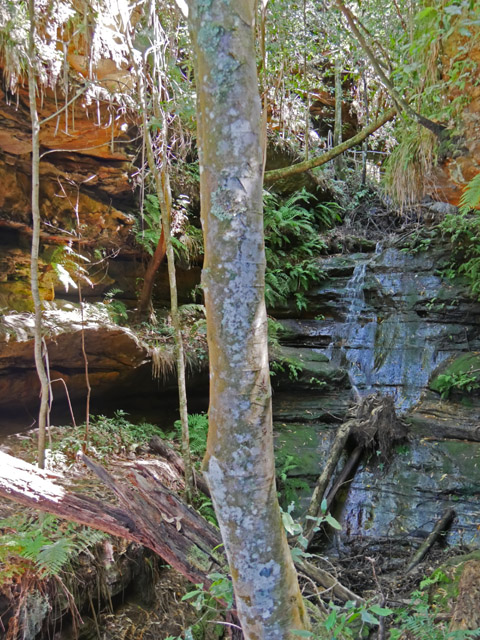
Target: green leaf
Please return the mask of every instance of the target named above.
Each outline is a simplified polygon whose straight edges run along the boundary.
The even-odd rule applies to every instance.
[[[300,637],[312,637],[315,635],[311,632],[306,630],[293,630],[292,632],[295,636]]]
[[[330,514],[326,514],[325,517],[325,522],[326,522],[333,528],[337,530],[342,530],[342,527],[340,523]]]
[[[337,613],[334,609],[329,615],[325,621],[324,626],[325,624],[325,628],[327,631],[331,631],[335,625],[337,620]]]
[[[433,17],[433,15],[438,14],[437,10],[433,7],[428,7],[420,11],[416,16],[416,20],[418,21],[423,20],[428,17]]]
[[[393,609],[382,607],[377,604],[375,604],[370,607],[370,611],[375,614],[379,616],[388,616],[394,613]]]
[[[367,624],[379,625],[379,620],[371,614],[368,610],[364,609],[362,609],[361,614],[361,620]]]

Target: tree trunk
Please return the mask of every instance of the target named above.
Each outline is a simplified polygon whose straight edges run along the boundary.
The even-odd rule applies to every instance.
[[[139,322],[146,317],[148,311],[151,303],[155,277],[166,255],[166,247],[164,230],[162,226],[161,234],[153,256],[149,260],[145,273],[142,287],[138,302],[138,305],[136,313],[136,321]]]
[[[143,113],[143,125],[148,166],[153,176],[161,215],[162,227],[161,235],[151,265],[151,271],[148,275],[151,279],[148,305],[150,302],[154,276],[165,253],[167,257],[170,297],[170,308],[173,327],[179,401],[179,410],[182,429],[182,453],[184,461],[185,475],[185,495],[188,502],[192,501],[193,487],[193,466],[190,452],[184,352],[178,301],[174,255],[170,228],[172,199],[167,164],[167,123],[165,113],[160,104],[160,84],[149,87],[154,96],[154,111],[156,118],[162,120],[161,160],[162,166],[157,165],[148,118],[145,83],[143,78],[149,76],[144,66],[140,67],[135,64],[138,78],[138,91]],[[147,301],[145,297],[139,303],[139,313]],[[157,78],[154,68],[153,77]]]
[[[335,115],[334,138],[334,147],[338,147],[342,142],[342,104],[343,98],[341,73],[342,69],[340,54],[339,52],[335,60]],[[335,175],[337,179],[344,179],[343,162],[343,158],[341,154],[336,156],[334,161],[335,167]]]
[[[189,0],[189,21],[196,61],[198,133],[200,164],[202,221],[205,241],[205,257],[202,281],[205,297],[210,366],[209,432],[204,466],[228,559],[236,597],[238,613],[246,640],[279,640],[291,637],[291,630],[308,628],[308,621],[281,519],[275,482],[270,384],[267,345],[267,322],[264,295],[265,256],[263,239],[261,119],[256,71],[253,27],[256,3],[252,0]]]
[[[42,303],[39,290],[38,266],[40,229],[41,221],[39,203],[39,137],[40,129],[36,101],[36,90],[35,71],[33,66],[35,58],[35,7],[34,0],[29,0],[29,14],[30,24],[28,48],[29,52],[28,73],[29,99],[32,133],[32,160],[31,164],[32,176],[31,199],[32,221],[33,228],[31,250],[31,290],[34,307],[35,318],[34,333],[34,354],[35,364],[40,383],[40,404],[38,420],[38,466],[43,469],[45,462],[45,445],[48,410],[49,382],[42,355]]]

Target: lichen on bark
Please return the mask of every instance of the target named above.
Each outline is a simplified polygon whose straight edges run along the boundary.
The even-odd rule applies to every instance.
[[[246,639],[282,640],[290,637],[294,629],[308,629],[308,622],[281,520],[275,483],[271,402],[267,344],[267,321],[264,294],[265,264],[262,209],[263,167],[261,136],[261,112],[256,73],[253,34],[255,3],[251,0],[189,0],[189,21],[196,57],[198,134],[201,184],[202,221],[205,243],[205,258],[202,279],[205,298],[210,367],[209,433],[204,468],[218,519],[234,585],[238,613]]]

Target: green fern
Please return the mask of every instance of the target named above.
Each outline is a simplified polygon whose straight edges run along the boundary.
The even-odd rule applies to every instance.
[[[480,172],[468,183],[465,188],[462,195],[460,202],[460,213],[464,214],[477,207],[480,203]]]
[[[202,458],[205,454],[208,429],[208,419],[207,415],[202,413],[203,414],[189,414],[188,419],[190,447],[191,454],[195,457]],[[175,436],[178,441],[181,441],[182,426],[180,420],[176,420],[174,424]]]
[[[323,279],[324,274],[318,263],[318,257],[327,246],[320,236],[320,229],[330,227],[339,219],[338,206],[334,204],[322,205],[307,210],[306,206],[312,197],[304,190],[282,202],[279,197],[268,192],[264,192],[264,224],[266,261],[267,265],[265,277],[265,297],[268,307],[283,306],[293,298],[299,311],[306,307],[307,300],[304,294],[312,284]]]
[[[34,571],[41,578],[59,574],[78,554],[107,537],[105,533],[71,523],[63,523],[54,516],[48,514],[42,516],[38,519],[30,517],[15,516],[0,522],[0,529],[4,530],[0,552],[0,583],[7,581],[15,575],[20,575],[28,571]]]
[[[437,610],[435,604],[435,597],[433,602],[430,602],[428,591],[414,591],[411,595],[412,605],[405,609],[399,611],[395,623],[395,628],[390,630],[390,640],[399,640],[407,635],[413,640],[463,640],[467,638],[476,638],[480,637],[480,629],[474,630],[463,630],[449,631],[446,623],[438,622],[436,619]],[[432,580],[426,580],[421,583],[422,588],[440,581],[435,578]]]

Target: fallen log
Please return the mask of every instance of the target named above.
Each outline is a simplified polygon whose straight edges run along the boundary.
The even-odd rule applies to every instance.
[[[342,486],[350,477],[361,457],[364,449],[362,445],[357,445],[350,455],[348,459],[337,478],[335,480],[333,485],[328,492],[326,496],[326,502],[327,510],[329,510],[335,498],[337,493]]]
[[[448,527],[456,515],[455,511],[452,507],[448,507],[444,512],[438,521],[436,522],[435,527],[418,549],[412,558],[406,570],[407,574],[411,572],[423,559],[427,553],[440,536]]]
[[[59,474],[39,469],[21,460],[0,452],[0,495],[28,507],[53,514],[61,518],[89,526],[143,545],[152,550],[194,584],[203,583],[205,590],[211,585],[209,574],[215,572],[227,573],[228,569],[219,531],[179,497],[164,486],[157,475],[156,461],[136,462],[126,473],[131,485],[120,482],[111,476],[106,470],[83,455],[83,461],[115,495],[123,507],[119,508],[95,498],[68,491],[58,483]],[[362,600],[343,586],[332,576],[323,570],[314,571],[315,567],[301,561],[295,565],[325,589],[334,588],[335,597],[344,600]]]
[[[151,451],[159,455],[170,463],[176,470],[180,476],[184,477],[185,471],[183,458],[159,436],[153,436],[149,442],[149,447]],[[208,497],[210,497],[210,491],[206,482],[200,474],[194,471],[194,483],[197,488]]]
[[[339,427],[329,456],[322,472],[317,481],[310,503],[307,513],[308,518],[305,522],[303,534],[306,539],[310,542],[313,536],[316,525],[316,520],[321,514],[321,506],[326,489],[334,471],[340,458],[351,431],[351,424],[347,422]]]
[[[85,461],[96,474],[117,496],[122,506],[118,508],[102,501],[85,495],[69,492],[61,485],[52,481],[52,474],[38,469],[23,461],[0,452],[0,495],[28,507],[51,513],[61,518],[89,526],[143,545],[152,550],[193,583],[204,583],[207,589],[211,582],[207,575],[213,572],[225,572],[226,562],[222,552],[214,549],[222,543],[218,530],[163,485],[156,476],[154,463],[136,463],[128,473],[132,486],[127,486],[114,479],[103,468],[84,457]]]

